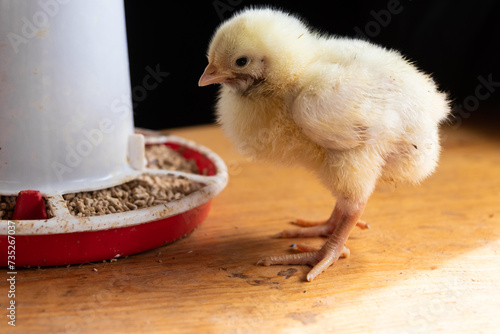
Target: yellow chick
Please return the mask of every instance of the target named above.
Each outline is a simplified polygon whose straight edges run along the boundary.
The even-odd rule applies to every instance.
[[[329,236],[321,250],[298,244],[301,253],[268,257],[258,262],[263,265],[284,264],[308,264],[314,266],[307,276],[309,282],[348,252],[344,245],[354,227],[368,227],[360,219],[366,204],[378,180],[418,183],[431,174],[437,166],[440,149],[438,127],[450,112],[449,103],[445,94],[439,92],[433,80],[419,70],[399,53],[361,40],[324,35],[313,30],[297,17],[281,11],[265,8],[251,8],[238,13],[219,27],[211,40],[208,52],[209,63],[199,81],[199,86],[221,83],[217,108],[217,119],[226,134],[242,152],[256,158],[284,164],[301,164],[315,172],[323,183],[337,199],[334,210],[328,220],[316,223],[298,220],[297,225],[308,226],[297,230],[286,230],[277,235],[281,237],[300,237]]]

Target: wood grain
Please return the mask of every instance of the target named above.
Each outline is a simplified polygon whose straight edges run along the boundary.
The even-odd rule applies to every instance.
[[[17,314],[16,329],[6,325],[7,287],[6,279],[0,279],[0,328],[2,333],[316,333],[332,332],[353,333],[419,333],[442,332],[465,333],[493,333],[499,329],[500,293],[500,137],[471,128],[445,129],[441,162],[438,172],[418,187],[379,187],[370,200],[363,217],[372,227],[368,230],[355,230],[347,244],[352,256],[341,260],[311,283],[305,282],[307,266],[254,266],[259,259],[270,254],[290,253],[290,244],[300,241],[320,246],[325,239],[274,239],[269,236],[291,226],[287,223],[296,218],[327,219],[335,201],[310,173],[300,169],[282,168],[250,161],[239,155],[216,126],[203,126],[168,131],[206,145],[219,154],[228,164],[230,175],[229,186],[214,200],[210,214],[204,223],[186,238],[161,248],[112,262],[75,265],[64,267],[19,270],[17,277]]]

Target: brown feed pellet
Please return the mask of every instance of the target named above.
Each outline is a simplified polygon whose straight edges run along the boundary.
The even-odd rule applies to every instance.
[[[15,205],[17,197],[18,196],[4,196],[0,195],[0,220],[11,220],[13,215]]]
[[[157,145],[146,146],[146,156],[148,163],[147,167],[152,169],[173,170],[185,172],[190,173],[194,173],[199,174],[199,170],[194,160],[190,160],[186,159],[180,154],[169,147],[161,144]]]
[[[112,187],[100,190],[68,194],[63,196],[66,201],[67,206],[71,214],[78,217],[87,217],[117,213],[140,209],[162,204],[180,199],[188,195],[201,188],[202,185],[187,179],[181,176],[143,175],[132,181]]]

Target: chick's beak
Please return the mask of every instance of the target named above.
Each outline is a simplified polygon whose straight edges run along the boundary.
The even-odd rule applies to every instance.
[[[199,86],[206,86],[212,84],[225,82],[226,80],[230,78],[230,75],[223,73],[220,72],[217,67],[212,64],[209,63],[209,64],[206,68],[199,81]]]

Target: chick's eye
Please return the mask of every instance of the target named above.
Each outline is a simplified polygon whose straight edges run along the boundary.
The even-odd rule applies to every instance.
[[[241,57],[237,59],[236,60],[235,62],[238,67],[242,67],[246,65],[248,62],[248,58],[246,57]]]

